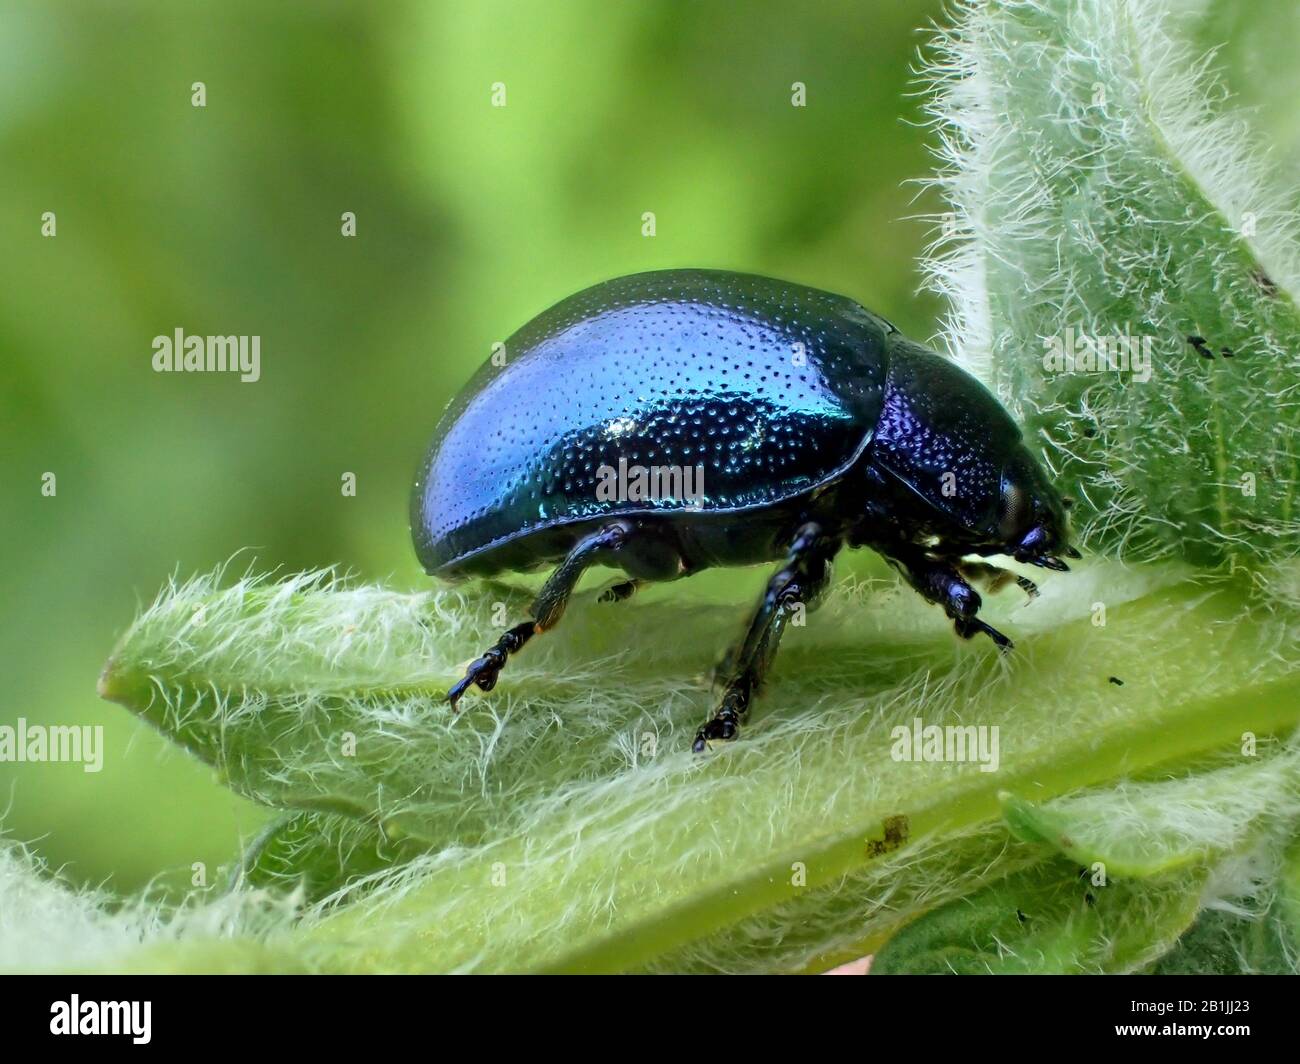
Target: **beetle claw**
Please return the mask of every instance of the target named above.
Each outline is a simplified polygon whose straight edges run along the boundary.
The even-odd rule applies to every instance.
[[[721,716],[712,719],[698,729],[695,739],[692,745],[692,751],[696,753],[702,752],[714,743],[733,741],[739,734],[739,721],[733,717],[727,716]]]
[[[507,631],[496,644],[482,656],[476,659],[467,667],[464,677],[446,692],[445,701],[450,704],[452,711],[456,713],[459,700],[472,685],[485,692],[492,690],[496,684],[501,670],[506,663],[510,654],[520,649],[535,632],[537,626],[530,620]]]
[[[467,675],[463,679],[459,681],[449,690],[445,696],[444,701],[448,703],[453,713],[458,712],[458,702],[474,681],[472,675]]]
[[[692,752],[699,753],[718,742],[726,743],[734,740],[738,737],[742,718],[748,707],[749,697],[748,688],[741,686],[729,689],[715,715],[698,729],[692,748]]]
[[[485,692],[492,690],[498,679],[499,669],[480,659],[468,668],[466,676],[456,683],[446,694],[445,699],[454,713],[458,711],[458,702],[472,685]]]
[[[955,630],[962,638],[969,639],[979,632],[986,634],[998,647],[1000,651],[1007,652],[1015,648],[1013,641],[996,629],[976,617],[958,618],[954,623]]]

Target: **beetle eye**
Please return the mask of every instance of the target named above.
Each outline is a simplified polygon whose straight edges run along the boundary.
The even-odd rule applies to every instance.
[[[1008,540],[1016,536],[1026,526],[1029,513],[1029,494],[1021,487],[1013,483],[1004,483],[999,506],[998,532],[1003,540]]]

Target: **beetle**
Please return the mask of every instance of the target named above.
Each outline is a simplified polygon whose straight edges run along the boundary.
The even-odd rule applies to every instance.
[[[443,414],[413,485],[410,521],[416,553],[428,574],[452,579],[553,567],[524,621],[508,629],[446,694],[453,708],[470,687],[491,691],[510,655],[558,623],[583,572],[596,563],[623,571],[601,599],[623,601],[645,582],[676,580],[712,567],[779,562],[741,640],[722,660],[722,699],[695,736],[693,750],[736,737],[795,606],[814,609],[828,587],[832,560],[842,548],[868,547],[883,555],[924,598],[941,606],[964,639],[982,632],[1006,650],[1011,640],[977,617],[982,599],[971,583],[998,586],[1013,578],[1032,594],[1034,584],[971,556],[1004,555],[1051,570],[1067,570],[1061,556],[1080,557],[1070,543],[1064,501],[1024,443],[1020,429],[991,393],[954,363],[908,338],[885,319],[840,295],[753,274],[680,268],[619,277],[571,295],[525,324],[481,367]],[[683,486],[692,472],[704,483],[692,492],[632,490],[627,470],[669,470],[658,485]]]

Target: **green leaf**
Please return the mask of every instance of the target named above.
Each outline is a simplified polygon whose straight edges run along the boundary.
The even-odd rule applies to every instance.
[[[297,894],[304,902],[315,904],[347,889],[360,894],[359,881],[411,859],[421,850],[390,840],[370,824],[334,814],[295,812],[283,814],[270,822],[246,850],[226,889],[234,893],[263,887]]]
[[[953,354],[990,382],[1041,444],[1045,457],[1080,501],[1075,513],[1089,547],[1129,559],[1170,557],[1263,570],[1300,552],[1296,491],[1300,470],[1300,398],[1293,387],[1300,367],[1300,241],[1290,199],[1270,190],[1277,185],[1239,117],[1220,108],[1214,78],[1170,35],[1176,19],[1165,0],[1137,4],[1122,0],[996,0],[959,3],[957,25],[941,40],[933,69],[937,93],[932,109],[949,164],[937,182],[951,204],[950,242],[929,264],[932,284],[953,299],[948,342]],[[1146,362],[1140,370],[1088,368],[1092,346],[1079,337],[1117,343],[1132,336]],[[1078,357],[1058,366],[1068,347]]]
[[[1203,913],[1170,953],[1161,958],[1150,970],[1153,974],[1174,975],[1226,974],[1298,974],[1297,947],[1277,915],[1271,912],[1262,916],[1211,909]]]
[[[797,968],[843,953],[856,904],[859,940],[874,939],[943,896],[943,883],[972,888],[932,847],[999,821],[1001,790],[1049,798],[1158,765],[1238,749],[1245,730],[1264,737],[1300,722],[1300,675],[1272,651],[1288,622],[1252,606],[1248,587],[1221,583],[1205,587],[1103,564],[1053,581],[1041,599],[1016,613],[1019,648],[1009,660],[978,644],[958,644],[937,614],[890,584],[841,587],[806,629],[794,629],[762,709],[740,743],[709,758],[689,754],[690,737],[711,701],[679,680],[705,673],[742,610],[674,592],[620,609],[580,600],[559,630],[512,664],[498,691],[452,718],[434,697],[496,630],[490,603],[450,592],[410,595],[298,579],[281,586],[192,582],[161,598],[125,636],[103,678],[104,689],[220,767],[232,784],[274,804],[301,809],[304,796],[332,798],[331,815],[420,840],[430,853],[405,863],[362,897],[307,917],[284,948],[333,970],[627,970],[698,947],[701,967],[744,969],[775,959],[755,930],[782,918],[808,896],[843,915],[778,954],[783,967]],[[899,728],[908,735],[917,722],[998,729],[997,772],[978,764],[899,761]],[[912,899],[902,912],[863,908],[869,868],[896,860],[914,869],[901,891]],[[1112,602],[1101,627],[1092,608],[1101,585],[1140,595],[1127,603]],[[355,757],[342,755],[344,732],[356,737]],[[994,616],[1019,600],[990,601]],[[485,928],[491,928],[492,954],[481,951]]]
[[[1300,837],[1295,833],[1298,821],[1280,826],[1257,846],[1220,868],[1205,910],[1175,948],[1150,969],[1157,974],[1257,973],[1266,974],[1300,974],[1300,926],[1296,920],[1297,882],[1300,878]]]
[[[1113,877],[1151,876],[1197,862],[1241,845],[1264,815],[1290,817],[1300,810],[1300,748],[1293,738],[1281,751],[1255,750],[1253,742],[1245,744],[1250,753],[1237,758],[1240,763],[1194,772],[1177,779],[1145,783],[1125,782],[1104,790],[1075,795],[1036,805],[1006,792],[1000,796],[1007,824],[1020,839],[1047,844],[1081,866],[1101,865]]]
[[[1095,886],[1067,861],[1055,860],[1008,877],[961,900],[944,905],[904,928],[874,959],[871,974],[1016,973],[1120,973],[1138,970],[1168,950],[1195,918],[1208,869],[1202,866],[1135,881],[1112,880],[1106,887]]]
[[[1290,955],[1294,964],[1296,956],[1300,954],[1300,838],[1295,838],[1285,855],[1279,877],[1277,904],[1277,916],[1284,930],[1284,936],[1290,947]]]

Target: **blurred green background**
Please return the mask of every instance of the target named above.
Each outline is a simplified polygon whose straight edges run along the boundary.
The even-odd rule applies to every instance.
[[[119,635],[174,571],[184,576],[230,560],[264,570],[340,565],[365,578],[422,587],[406,531],[408,482],[441,409],[498,340],[560,297],[612,275],[688,264],[762,272],[853,295],[919,338],[934,334],[940,304],[918,290],[917,258],[938,202],[909,183],[932,169],[912,67],[939,2],[506,2],[203,4],[0,4],[0,416],[3,420],[0,723],[103,724],[105,766],[0,764],[2,825],[74,880],[126,889],[188,883],[192,862],[205,862],[211,882],[265,815],[119,708],[96,699],[95,677]],[[180,327],[192,334],[259,334],[262,378],[152,372],[151,339]],[[1233,69],[1254,65],[1250,39],[1270,19],[1295,17],[1296,4],[1267,0],[1258,22],[1225,14],[1196,23],[1207,44],[1233,37]],[[1278,120],[1279,151],[1296,156],[1296,125],[1281,90],[1248,97]],[[342,212],[356,212],[357,236],[340,235]],[[807,107],[790,105],[794,81],[807,85]],[[44,211],[56,212],[57,237],[41,236]],[[206,83],[207,107],[191,106],[193,82]],[[41,496],[43,473],[57,474],[57,496]],[[656,213],[657,235],[642,236],[644,211]],[[495,82],[506,85],[506,107],[490,105]],[[341,494],[343,473],[356,474],[356,497]]]
[[[262,570],[341,565],[366,578],[422,587],[407,531],[408,482],[442,408],[499,339],[563,295],[614,275],[666,266],[712,266],[768,273],[854,295],[922,336],[932,331],[938,304],[917,297],[916,255],[927,234],[912,185],[929,167],[917,100],[907,94],[921,26],[938,4],[605,2],[466,3],[272,5],[99,4],[6,6],[0,28],[0,233],[0,347],[4,352],[3,662],[0,723],[104,724],[106,757],[98,775],[74,765],[0,764],[4,826],[74,878],[129,890],[164,872],[164,882],[188,882],[193,861],[215,870],[262,821],[262,811],[233,797],[203,768],[94,692],[97,674],[118,636],[170,575],[209,569],[233,556]],[[152,338],[179,327],[192,334],[260,334],[262,379],[152,372]],[[57,237],[41,237],[42,212],[57,213]],[[341,212],[356,212],[356,238],[341,236]],[[791,106],[792,82],[807,84],[807,107]],[[207,107],[191,106],[192,82],[206,83]],[[641,236],[643,211],[656,212],[657,236]],[[57,496],[41,497],[41,475],[57,474]],[[507,106],[491,107],[492,83],[505,83]],[[356,473],[357,496],[341,495],[342,473]]]

